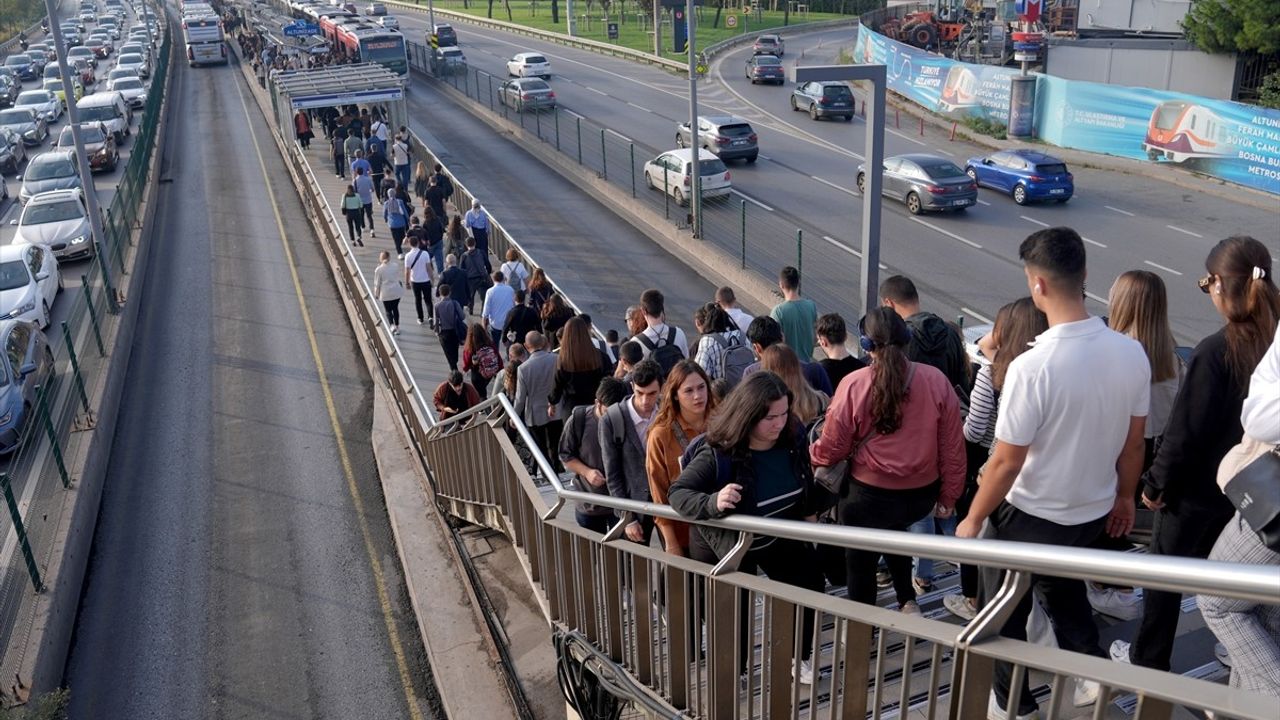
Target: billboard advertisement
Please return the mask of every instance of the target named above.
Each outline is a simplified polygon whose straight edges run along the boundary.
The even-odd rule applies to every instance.
[[[1020,72],[1011,68],[972,64],[953,60],[898,42],[860,26],[854,52],[855,62],[863,64],[884,64],[887,69],[888,85],[891,90],[931,110],[955,119],[977,117],[1007,125],[1009,120],[1011,78]]]
[[[1184,168],[1280,195],[1280,111],[1242,104],[1167,91],[1067,80],[1051,76],[1040,76],[1037,91],[1036,129],[1039,138],[1058,146],[1177,165]]]

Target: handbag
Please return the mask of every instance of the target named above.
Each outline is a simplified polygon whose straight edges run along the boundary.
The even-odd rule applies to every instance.
[[[1241,517],[1258,535],[1261,542],[1272,551],[1280,552],[1280,446],[1270,446],[1245,435],[1241,443],[1228,452],[1219,467],[1218,480],[1220,486]]]

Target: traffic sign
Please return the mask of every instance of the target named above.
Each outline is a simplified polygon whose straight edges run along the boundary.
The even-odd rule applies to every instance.
[[[283,31],[284,35],[288,37],[300,37],[321,35],[321,31],[319,26],[314,24],[304,22],[299,20],[284,26]]]
[[[607,25],[607,37],[611,40],[617,40],[619,36],[619,30],[618,23],[614,22],[609,22]]]
[[[753,9],[751,3],[744,3],[743,6],[742,11],[745,16],[751,14]]]
[[[726,24],[728,28],[735,28],[738,23],[737,16],[730,14],[726,19]]]

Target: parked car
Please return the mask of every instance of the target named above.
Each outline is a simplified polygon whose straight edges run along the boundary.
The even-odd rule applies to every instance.
[[[783,56],[785,51],[785,44],[783,39],[777,34],[767,34],[758,36],[753,45],[753,54],[770,54],[779,57]]]
[[[977,184],[954,163],[945,157],[921,153],[889,157],[884,160],[882,195],[902,200],[913,215],[918,215],[926,211],[962,211],[977,203]],[[856,178],[857,186],[860,192],[865,192],[865,166],[860,164]]]
[[[48,124],[30,108],[10,108],[0,112],[0,129],[9,129],[20,137],[25,145],[29,147],[37,146],[43,143],[48,136]]]
[[[134,76],[122,76],[108,81],[107,90],[121,93],[129,107],[133,109],[141,109],[145,105],[147,97],[147,89],[141,79]]]
[[[379,19],[379,23],[384,29],[393,30],[398,30],[401,28],[397,18],[391,15],[384,15]]]
[[[520,78],[518,79],[505,81],[500,85],[498,96],[501,104],[512,108],[517,112],[532,110],[554,109],[556,105],[556,95],[547,82],[538,78]]]
[[[30,159],[21,179],[23,183],[19,193],[20,202],[26,204],[39,194],[55,190],[80,189],[81,183],[75,151],[52,149]],[[22,235],[21,222],[18,235]]]
[[[28,108],[32,110],[47,123],[51,123],[60,118],[64,110],[63,103],[54,92],[43,88],[38,90],[30,90],[20,93],[14,104],[14,109]]]
[[[23,53],[15,53],[7,57],[4,64],[11,69],[17,79],[21,82],[27,82],[39,79],[39,72],[35,64],[27,54]]]
[[[66,94],[61,78],[49,78],[44,80],[44,89],[53,93],[65,109],[67,101]],[[72,76],[73,94],[72,102],[77,102],[84,94],[84,88],[77,77]]]
[[[0,321],[0,342],[5,352],[0,352],[0,412],[0,454],[8,454],[17,449],[24,437],[24,428],[32,420],[36,397],[36,388],[45,385],[55,371],[53,355],[44,333],[29,322],[18,320]]]
[[[1023,205],[1029,202],[1052,200],[1063,204],[1072,197],[1074,190],[1073,177],[1064,162],[1055,157],[1035,150],[1019,149],[970,158],[967,162],[965,172],[979,185],[1009,193],[1017,204]]]
[[[0,174],[16,174],[22,164],[27,158],[26,148],[20,136],[10,128],[0,127]]]
[[[750,56],[746,61],[746,77],[753,84],[764,82],[775,83],[782,86],[786,80],[785,70],[781,60],[777,56],[764,54]]]
[[[118,149],[113,134],[100,122],[79,123],[80,134],[85,147],[86,155],[92,172],[103,171],[114,171],[118,165],[119,159]],[[70,150],[74,149],[74,141],[70,124],[61,130],[57,144],[57,148]]]
[[[367,4],[365,10],[365,14],[371,16],[384,16],[388,13],[385,4],[377,2]]]
[[[669,192],[678,205],[686,205],[692,193],[692,150],[686,148],[668,151],[647,162],[644,167],[645,182],[648,188]],[[727,196],[731,191],[730,173],[721,160],[713,156],[699,156],[702,195],[703,199]]]
[[[758,156],[758,136],[746,120],[733,116],[698,116],[699,145],[702,149],[715,155],[722,161],[737,159],[744,159],[748,163],[754,163]],[[692,144],[688,121],[677,123],[676,144],[678,148],[688,147]]]
[[[18,227],[13,242],[23,242],[42,245],[50,249],[58,259],[65,260],[93,255],[92,231],[86,204],[78,186],[74,188],[51,191],[38,194],[27,203],[17,223]]]
[[[542,54],[531,52],[522,52],[514,55],[507,63],[507,69],[508,75],[518,77],[539,77],[547,81],[551,76],[551,67],[547,59]]]
[[[6,320],[15,319],[37,324],[42,328],[48,327],[50,319],[50,309],[62,285],[57,261],[49,250],[43,246],[26,243],[17,243],[0,247],[0,319]]]
[[[855,111],[853,95],[848,85],[838,81],[813,81],[799,83],[792,93],[790,103],[793,111],[806,110],[814,121],[826,117],[843,117],[845,121],[851,121]]]

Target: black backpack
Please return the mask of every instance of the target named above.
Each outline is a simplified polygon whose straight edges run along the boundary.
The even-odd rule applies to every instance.
[[[684,354],[675,343],[676,333],[676,327],[668,327],[667,336],[655,343],[643,332],[634,338],[648,349],[650,353],[649,357],[655,361],[660,366],[663,378],[669,375],[674,366],[685,358]]]

